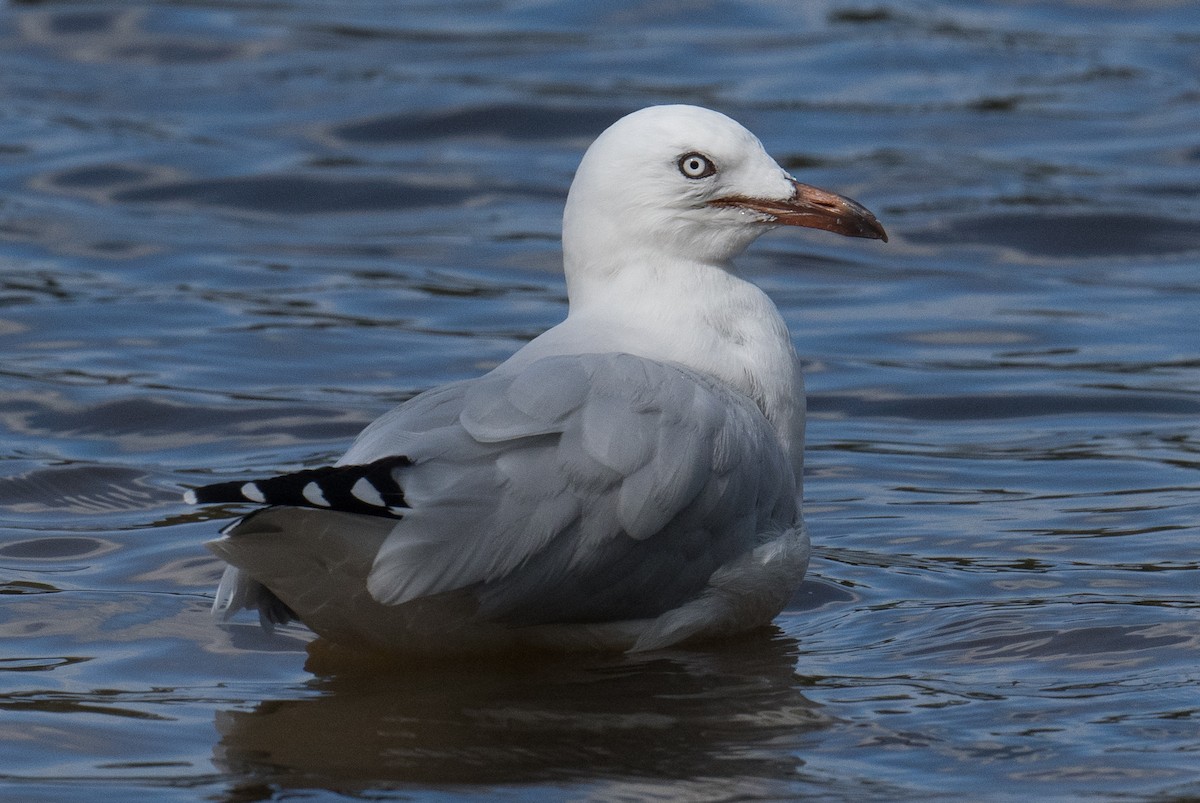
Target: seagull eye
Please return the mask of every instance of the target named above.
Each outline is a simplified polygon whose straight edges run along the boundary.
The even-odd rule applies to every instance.
[[[710,159],[701,153],[691,152],[680,157],[677,164],[680,171],[684,176],[690,179],[699,179],[711,176],[716,173],[716,166]]]

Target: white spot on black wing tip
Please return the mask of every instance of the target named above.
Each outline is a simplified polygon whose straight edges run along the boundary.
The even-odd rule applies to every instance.
[[[305,485],[302,491],[302,497],[315,506],[324,507],[331,507],[330,503],[326,498],[320,486],[314,481]]]
[[[185,503],[189,505],[194,505],[198,504],[198,500],[196,494],[194,490],[187,490],[183,495],[183,499]]]
[[[249,501],[262,504],[266,502],[266,497],[255,482],[247,482],[241,486],[240,491],[243,497]]]
[[[363,503],[377,507],[387,507],[386,503],[380,493],[378,488],[369,480],[365,477],[360,477],[353,485],[350,492],[357,499]]]

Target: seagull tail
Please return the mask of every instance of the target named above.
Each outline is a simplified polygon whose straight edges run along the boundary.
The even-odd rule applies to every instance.
[[[330,466],[300,471],[259,480],[222,482],[187,490],[183,499],[190,504],[231,503],[250,502],[259,504],[317,508],[400,519],[408,509],[402,489],[395,475],[395,470],[413,465],[407,456],[390,456],[367,464]]]

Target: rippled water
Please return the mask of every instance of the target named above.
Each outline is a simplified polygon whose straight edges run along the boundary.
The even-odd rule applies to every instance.
[[[1194,3],[520,2],[421,3],[175,2],[167,4],[16,2],[0,11],[0,668],[0,796],[13,799],[370,797],[667,798],[1167,797],[1200,795],[1200,514],[1200,11]],[[611,119],[648,103],[684,101],[716,107],[745,122],[780,160],[810,182],[854,195],[880,214],[893,240],[886,245],[788,231],[764,237],[741,264],[778,302],[807,361],[811,411],[806,514],[818,550],[808,580],[774,629],[728,645],[638,657],[387,667],[349,663],[296,627],[266,634],[249,621],[221,629],[206,614],[221,566],[200,547],[234,511],[186,509],[179,489],[209,479],[294,469],[335,458],[365,422],[416,391],[487,369],[565,313],[557,239],[561,203],[581,150]]]

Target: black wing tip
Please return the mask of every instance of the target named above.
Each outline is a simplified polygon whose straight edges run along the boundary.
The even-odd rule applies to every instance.
[[[192,505],[205,504],[239,502],[253,502],[262,503],[265,499],[260,492],[256,493],[257,482],[230,481],[202,486],[187,490],[183,496],[185,502]]]
[[[383,458],[372,463],[321,467],[254,481],[229,481],[197,487],[184,492],[184,501],[189,504],[247,503],[301,507],[356,513],[400,519],[407,507],[401,487],[392,475],[394,469],[412,465],[410,458],[401,455]]]

